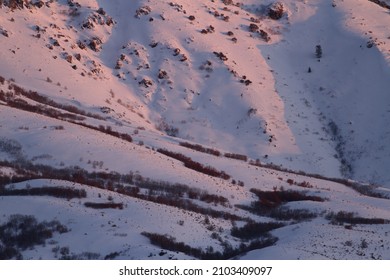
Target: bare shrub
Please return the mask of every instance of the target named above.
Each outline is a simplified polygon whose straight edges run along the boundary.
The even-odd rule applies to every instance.
[[[14,157],[20,157],[22,153],[22,146],[19,142],[15,140],[2,137],[0,137],[0,152],[4,152]]]
[[[390,220],[388,220],[380,218],[366,218],[358,216],[356,216],[356,213],[343,211],[340,211],[336,213],[332,212],[328,214],[327,214],[326,218],[331,221],[332,224],[336,224],[341,225],[345,223],[354,224],[352,225],[359,224],[386,224],[390,223]]]
[[[87,207],[95,209],[123,209],[123,203],[117,203],[111,202],[105,203],[87,202],[84,203],[85,207]]]
[[[272,39],[271,38],[268,33],[269,32],[264,31],[266,30],[261,29],[259,32],[260,36],[264,41],[268,42]]]
[[[32,188],[32,187],[24,189],[6,189],[0,190],[0,196],[51,196],[59,198],[71,199],[76,198],[85,198],[87,195],[85,190],[81,189],[77,189],[66,187],[54,187],[44,186],[42,187],[36,187]]]
[[[313,201],[322,202],[325,200],[321,197],[308,195],[304,192],[295,191],[289,190],[264,191],[252,188],[250,191],[256,195],[259,199],[259,204],[263,206],[271,208],[280,206],[281,204],[294,201],[304,201],[308,200]]]
[[[251,23],[249,26],[249,31],[252,32],[257,32],[259,30],[259,26],[257,24]]]
[[[231,153],[225,153],[224,156],[228,158],[236,159],[238,160],[247,161],[247,157],[246,155]]]
[[[222,0],[223,4],[228,5],[233,5],[233,3],[234,5],[233,0]]]
[[[251,221],[241,228],[233,227],[231,231],[231,235],[238,238],[246,240],[257,238],[261,236],[265,236],[269,231],[285,226],[284,225],[283,223],[269,222],[266,223],[262,222],[257,222]]]
[[[324,199],[320,197],[307,195],[303,192],[293,191],[286,191],[282,190],[278,191],[263,191],[255,189],[249,190],[258,196],[258,200],[251,202],[250,206],[244,205],[236,205],[237,207],[253,213],[257,215],[270,217],[279,220],[291,220],[300,221],[314,218],[318,216],[318,214],[305,209],[291,209],[282,205],[286,204],[284,203],[295,201],[306,201],[306,200],[322,202]]]
[[[178,251],[194,257],[198,259],[209,260],[217,259],[215,260],[229,259],[252,250],[265,248],[272,245],[276,243],[278,239],[276,237],[270,236],[261,239],[255,240],[247,244],[242,243],[238,248],[233,248],[229,243],[225,242],[222,244],[224,248],[223,252],[215,252],[207,247],[205,251],[200,248],[194,248],[188,245],[183,242],[177,242],[175,238],[171,236],[167,235],[157,234],[159,233],[142,232],[142,235],[148,237],[152,244],[160,247],[164,249],[174,251]]]
[[[321,45],[316,45],[315,51],[316,57],[317,58],[319,59],[322,58],[322,49]]]
[[[176,159],[183,162],[185,167],[192,169],[210,176],[217,177],[227,180],[228,180],[232,177],[223,171],[219,171],[213,167],[209,166],[205,166],[198,162],[194,161],[190,158],[183,155],[179,153],[172,152],[164,149],[158,149],[157,151],[161,153]]]
[[[137,18],[141,18],[139,17],[144,16],[150,14],[152,10],[150,6],[143,6],[139,8],[136,10],[135,17]]]
[[[179,129],[167,123],[163,120],[160,120],[156,127],[159,131],[163,131],[168,135],[173,137],[177,137],[179,133]]]
[[[141,85],[145,87],[146,88],[151,87],[149,86],[153,86],[153,82],[149,79],[146,78],[142,79],[139,83],[139,85]]]
[[[99,52],[101,49],[101,45],[103,44],[102,40],[98,37],[94,37],[90,40],[89,44],[88,44],[91,49],[92,50],[96,52]]]
[[[198,144],[193,144],[186,142],[180,142],[180,144],[181,146],[189,148],[200,152],[209,154],[217,156],[219,156],[222,154],[219,151],[211,148],[207,148],[202,146]]]
[[[250,212],[257,215],[269,217],[278,220],[283,221],[287,221],[292,220],[296,222],[312,219],[317,217],[319,215],[306,209],[291,209],[287,207],[283,206],[275,207],[277,208],[272,208],[266,207],[257,202],[252,202],[250,206],[244,205],[236,205],[236,207]]]
[[[19,9],[23,9],[24,7],[25,1],[23,0],[8,0],[6,3],[5,0],[3,4],[7,6],[12,10]]]
[[[213,52],[219,59],[223,61],[227,61],[228,59],[228,58],[224,53],[220,52]]]
[[[55,220],[48,222],[45,221],[40,223],[37,221],[35,217],[26,215],[13,215],[9,217],[8,221],[0,226],[0,259],[5,259],[22,258],[21,251],[32,248],[37,245],[44,245],[46,240],[52,237],[55,232],[62,233],[68,232],[70,230],[65,226]]]
[[[268,9],[268,15],[271,19],[278,20],[282,18],[285,12],[284,6],[283,4],[279,2],[274,2],[276,3],[271,4]]]
[[[39,103],[63,110],[73,113],[101,120],[104,120],[105,118],[97,114],[90,113],[80,109],[75,106],[58,103],[48,97],[45,96],[35,91],[27,90],[13,83],[9,85],[9,88],[14,91],[15,95],[22,95],[27,98],[35,101]],[[34,109],[35,107],[37,111],[39,111],[38,106],[40,105],[31,105]],[[52,83],[53,82],[48,76],[46,82]],[[46,110],[50,111],[50,109]],[[60,112],[57,113],[61,114]]]

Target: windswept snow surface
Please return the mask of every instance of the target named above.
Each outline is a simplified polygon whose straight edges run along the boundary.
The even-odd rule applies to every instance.
[[[11,1],[0,1],[0,78],[0,144],[0,191],[59,186],[86,190],[86,198],[61,199],[49,196],[0,196],[0,224],[5,223],[12,214],[34,215],[39,221],[56,219],[68,227],[70,232],[54,235],[45,246],[35,246],[21,253],[24,258],[84,257],[83,252],[97,253],[96,258],[147,259],[189,259],[197,257],[181,250],[159,249],[142,232],[166,235],[209,254],[224,251],[228,257],[250,259],[390,259],[389,220],[390,156],[390,32],[390,10],[367,0],[283,0],[283,15],[277,21],[267,16],[272,0],[214,1],[162,0],[72,1],[27,1],[12,8]],[[314,215],[309,219],[280,220],[263,214],[257,215],[246,210],[257,200],[252,188],[265,191],[304,191],[308,195],[321,197],[323,201],[291,201],[282,205],[292,211],[304,209]],[[245,250],[233,256],[228,250],[248,246],[253,239],[241,239],[232,235],[231,230],[255,222],[282,222],[283,226],[269,232],[279,239],[271,246],[257,250]],[[169,187],[145,187],[144,181],[177,184],[228,202],[207,202],[185,192],[177,200],[186,199],[187,207],[174,205],[159,197],[169,193]],[[383,221],[370,224],[329,221],[329,213],[353,212],[355,216]],[[202,165],[229,175],[229,179],[210,176],[184,165],[178,153]],[[124,209],[95,209],[85,206],[91,203],[120,203]],[[137,187],[141,187],[136,194],[127,195],[122,189]],[[68,176],[50,175],[49,168],[63,171]],[[181,146],[182,142],[196,146],[199,151]],[[123,178],[130,174],[135,181],[123,183]],[[61,254],[61,248],[68,248],[73,255]],[[224,217],[217,217],[212,210],[225,212]],[[188,209],[191,202],[199,206],[199,210]],[[114,182],[106,174],[116,174]],[[315,53],[319,45],[323,53]],[[228,214],[240,217],[229,219]]]

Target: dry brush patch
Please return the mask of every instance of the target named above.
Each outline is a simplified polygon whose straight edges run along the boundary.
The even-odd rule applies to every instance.
[[[247,219],[229,212],[218,210],[208,207],[197,205],[196,201],[217,205],[230,209],[231,207],[228,199],[222,196],[211,194],[205,191],[190,187],[186,185],[153,180],[145,178],[140,175],[135,175],[131,172],[127,174],[122,174],[114,172],[89,172],[79,167],[71,167],[59,169],[44,165],[36,165],[29,162],[21,160],[16,162],[10,162],[4,161],[0,162],[0,166],[13,168],[18,175],[12,177],[4,175],[0,175],[0,191],[10,195],[9,191],[4,188],[8,184],[26,182],[33,179],[53,179],[66,181],[119,193],[128,196],[189,211],[217,218],[234,221]],[[71,190],[61,188],[52,190],[45,188],[38,188],[30,190],[14,190],[12,194],[26,195],[32,192],[43,194],[59,195],[58,192],[68,192],[63,196],[72,197],[69,193]],[[95,205],[88,204],[87,207]],[[78,196],[78,189],[76,191]]]
[[[352,212],[342,211],[336,212],[338,213],[332,212],[328,213],[326,216],[327,219],[330,220],[331,224],[342,225],[346,223],[353,225],[360,224],[365,224],[369,225],[378,224],[389,224],[390,220],[385,219],[381,218],[368,218],[357,216],[357,214]]]
[[[69,199],[78,198],[86,198],[87,195],[85,190],[81,189],[77,189],[68,187],[50,186],[43,186],[41,187],[28,187],[24,189],[10,189],[0,188],[0,196],[52,196],[52,197]]]
[[[71,113],[93,118],[100,120],[105,120],[105,118],[97,114],[93,114],[89,112],[87,112],[75,106],[71,105],[66,105],[56,102],[48,97],[42,95],[35,91],[27,90],[19,86],[14,83],[10,83],[9,87],[9,90],[13,91],[16,96],[17,96],[21,95],[38,103],[39,103],[53,107],[59,109],[67,111]]]
[[[165,149],[161,149],[157,149],[157,152],[161,153],[167,156],[171,157],[180,161],[184,163],[184,166],[190,169],[192,169],[198,172],[211,176],[224,179],[224,180],[228,180],[232,177],[223,171],[220,171],[210,166],[205,166],[198,162],[192,160],[191,158],[184,155],[180,153],[173,152]]]
[[[307,209],[291,209],[284,205],[289,202],[300,201],[311,201],[322,202],[326,200],[321,197],[309,195],[307,195],[306,192],[301,192],[289,190],[284,190],[264,191],[256,189],[249,190],[256,195],[258,199],[254,201],[249,205],[235,205],[237,207],[255,214],[260,216],[264,216],[273,218],[277,220],[285,221],[290,220],[296,221],[296,222],[315,218],[319,215]]]
[[[175,237],[170,236],[156,233],[144,232],[141,234],[148,238],[152,244],[160,247],[167,250],[176,251],[192,256],[198,259],[209,260],[221,260],[230,259],[242,254],[243,254],[252,250],[261,249],[273,245],[277,242],[278,238],[271,236],[269,236],[252,241],[247,244],[242,242],[237,248],[233,248],[229,243],[224,243],[222,244],[224,248],[222,252],[215,252],[213,248],[209,247],[205,249],[199,248],[195,248],[188,245],[183,242],[178,242]]]
[[[289,190],[284,190],[264,191],[253,188],[249,190],[256,195],[259,199],[259,203],[263,206],[272,208],[277,207],[284,203],[298,201],[313,201],[322,202],[326,200],[321,197],[317,196],[309,195],[308,196],[306,192]]]
[[[357,192],[363,195],[376,198],[390,199],[390,197],[384,194],[377,191],[377,187],[372,185],[368,185],[347,179],[343,178],[338,178],[328,177],[323,175],[310,173],[305,172],[301,170],[299,171],[290,169],[271,163],[263,163],[258,159],[256,160],[250,160],[249,163],[251,165],[263,168],[274,170],[292,174],[304,176],[310,178],[320,179],[321,180],[333,182],[349,187],[353,189]],[[306,185],[306,186],[310,188],[310,185]]]
[[[231,235],[238,238],[246,240],[257,238],[261,236],[267,236],[269,235],[269,231],[285,226],[285,224],[284,223],[276,222],[258,222],[250,221],[242,227],[241,228],[235,227],[233,227],[231,231]]]
[[[96,209],[118,209],[122,210],[124,208],[123,203],[105,202],[107,203],[89,202],[85,202],[84,205],[86,207]]]
[[[23,259],[21,252],[33,248],[38,245],[45,245],[46,240],[53,237],[55,233],[63,234],[70,230],[62,224],[58,220],[38,222],[34,216],[26,215],[11,215],[8,220],[8,221],[0,225],[0,259]]]
[[[221,154],[221,152],[217,150],[211,148],[207,148],[202,146],[198,144],[193,144],[186,142],[180,142],[179,144],[184,147],[198,151],[203,153],[210,154],[216,156],[220,156]]]

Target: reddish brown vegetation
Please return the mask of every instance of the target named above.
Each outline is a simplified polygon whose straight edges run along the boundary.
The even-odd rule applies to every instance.
[[[173,152],[163,149],[158,149],[157,151],[163,154],[176,159],[183,162],[185,167],[186,167],[205,174],[211,176],[221,178],[227,180],[231,178],[231,176],[227,174],[223,171],[219,171],[214,168],[210,166],[205,166],[198,162],[194,161],[190,158],[182,154]]]

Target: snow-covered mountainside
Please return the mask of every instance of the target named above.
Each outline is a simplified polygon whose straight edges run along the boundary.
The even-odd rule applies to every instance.
[[[74,0],[0,0],[0,258],[53,258],[184,259],[188,258],[299,259],[390,259],[390,245],[387,236],[390,232],[390,176],[388,169],[390,162],[390,34],[390,1],[358,0],[286,0],[278,2],[271,0],[214,0],[194,1],[136,0],[132,1]]]

